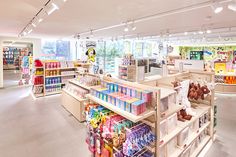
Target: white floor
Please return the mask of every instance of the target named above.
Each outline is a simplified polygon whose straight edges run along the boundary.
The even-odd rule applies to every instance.
[[[30,94],[31,87],[18,87],[10,86],[9,88],[1,89],[0,94],[0,157],[90,157],[85,140],[86,132],[85,125],[80,123],[71,116],[61,105],[60,96],[53,96],[34,100]],[[217,101],[218,105],[218,124],[217,139],[206,155],[206,157],[236,157],[236,152],[234,148],[236,144],[236,96],[230,95],[217,95],[218,99]],[[8,82],[12,82],[9,79]]]

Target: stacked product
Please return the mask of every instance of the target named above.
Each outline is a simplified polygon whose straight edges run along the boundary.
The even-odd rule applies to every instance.
[[[54,77],[52,78],[46,78],[45,81],[46,87],[47,85],[60,84],[61,82],[61,78],[59,77]]]
[[[122,61],[122,65],[135,65],[135,60],[133,55],[131,54],[126,54],[125,56],[124,54]]]
[[[236,84],[236,76],[227,76],[219,75],[215,75],[215,82],[217,83],[232,84]]]
[[[76,73],[73,71],[65,71],[61,72],[61,75],[74,75]]]
[[[59,84],[57,85],[46,86],[45,89],[46,92],[57,92],[61,91],[61,85]]]
[[[119,108],[135,115],[139,115],[145,112],[146,110],[146,106],[150,105],[152,100],[151,101],[153,92],[147,90],[143,91],[136,88],[133,88],[126,85],[114,83],[112,82],[107,82],[103,81],[101,87],[93,88],[91,90],[91,94],[94,96]]]
[[[35,72],[34,70],[33,85],[34,85],[33,90],[34,95],[37,97],[37,95],[41,94],[41,95],[43,94],[44,78],[44,72],[43,63],[39,60],[36,59],[34,62]]]
[[[46,76],[59,76],[60,75],[60,71],[58,70],[46,70]]]
[[[90,76],[87,75],[82,77],[77,77],[79,78],[75,80],[79,82],[78,83],[82,84],[86,86],[96,86],[101,84],[100,78],[92,76]]]
[[[147,157],[151,157],[154,155],[145,149],[145,148],[155,141],[155,137],[150,127],[145,124],[141,123],[136,124],[128,120],[123,117],[112,112],[102,107],[95,104],[88,104],[86,107],[87,119],[86,117],[87,123],[87,137],[86,141],[91,152],[93,156],[98,157],[129,157],[134,156]]]
[[[65,90],[69,92],[70,93],[71,93],[77,97],[82,98],[80,99],[85,99],[86,94],[89,94],[89,91],[85,89],[78,86],[75,86],[71,84],[67,84],[65,88]]]
[[[46,62],[45,64],[45,68],[48,69],[56,69],[61,67],[61,66],[60,62],[56,61],[51,61],[53,62],[49,61],[51,62]]]

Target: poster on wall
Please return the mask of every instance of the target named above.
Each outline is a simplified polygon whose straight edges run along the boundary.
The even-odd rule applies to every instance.
[[[86,50],[87,61],[90,63],[95,63],[96,55],[96,51],[95,50],[96,46],[96,42],[94,41],[88,41],[86,42],[86,46],[87,52]]]

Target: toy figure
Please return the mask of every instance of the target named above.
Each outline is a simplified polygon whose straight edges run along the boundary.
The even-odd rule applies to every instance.
[[[91,48],[88,49],[86,53],[86,54],[88,57],[88,62],[95,62],[96,53],[95,49],[91,47]]]

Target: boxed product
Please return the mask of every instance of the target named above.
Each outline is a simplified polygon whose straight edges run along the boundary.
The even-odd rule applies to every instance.
[[[170,156],[176,151],[177,147],[176,149],[177,143],[177,138],[176,137],[172,139],[167,145],[167,156]]]
[[[167,134],[167,120],[163,120],[160,124],[160,139],[164,138]]]
[[[167,119],[167,122],[168,134],[172,132],[174,129],[175,131],[175,129],[177,126],[177,113],[174,114]]]
[[[184,146],[187,140],[188,140],[189,132],[189,127],[185,128],[177,137],[177,142],[178,146]]]
[[[190,126],[190,129],[189,134],[191,134],[198,131],[199,127],[199,121],[198,120],[194,121]]]
[[[161,113],[162,113],[168,110],[169,109],[168,102],[168,97],[164,97],[166,98],[161,99],[160,104],[160,109]]]

